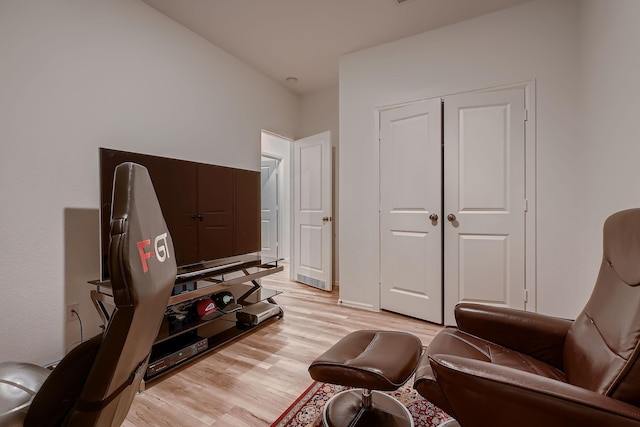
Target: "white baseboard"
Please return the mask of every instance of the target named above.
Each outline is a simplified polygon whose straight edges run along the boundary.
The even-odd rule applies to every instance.
[[[374,309],[372,305],[368,304],[363,304],[363,303],[339,299],[337,304],[342,305],[348,307],[366,310],[371,311],[378,312],[379,310]]]

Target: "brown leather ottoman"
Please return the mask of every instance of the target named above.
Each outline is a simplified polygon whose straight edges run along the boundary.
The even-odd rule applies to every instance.
[[[354,387],[362,390],[346,390],[333,396],[325,405],[323,416],[324,426],[383,426],[387,427],[398,426],[413,426],[413,419],[404,405],[389,395],[377,391],[392,391],[397,389],[409,379],[415,370],[422,351],[422,342],[415,336],[408,333],[391,331],[363,330],[354,332],[346,336],[315,360],[309,367],[309,372],[312,378],[317,381]]]

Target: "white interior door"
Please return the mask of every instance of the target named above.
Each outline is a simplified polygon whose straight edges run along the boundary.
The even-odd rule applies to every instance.
[[[330,131],[294,141],[294,229],[293,278],[297,281],[322,289],[330,291],[332,287],[332,190],[331,140]]]
[[[442,176],[441,99],[433,99],[383,111],[380,115],[380,294],[381,308],[438,323],[442,323],[442,229],[441,224]]]
[[[453,309],[459,301],[476,302],[524,309],[525,301],[525,108],[523,88],[500,91],[464,94],[447,97],[444,104],[444,216],[444,260],[445,324],[454,324]]]
[[[278,161],[275,159],[263,158],[261,164],[261,241],[262,246],[261,253],[263,257],[276,258],[279,256],[279,218],[278,195]]]

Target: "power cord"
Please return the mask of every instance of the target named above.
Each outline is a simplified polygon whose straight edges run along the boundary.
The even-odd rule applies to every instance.
[[[81,318],[79,314],[76,310],[71,310],[72,313],[78,318],[80,329],[80,343],[82,343],[84,341],[83,336],[83,326]]]
[[[80,327],[80,341],[73,344],[73,346],[84,341],[83,336],[83,328],[82,321],[80,317],[78,312],[75,310],[71,310],[71,314],[72,312],[78,319]],[[61,360],[58,360],[54,361],[44,365],[43,367],[49,370],[54,370],[57,366]]]

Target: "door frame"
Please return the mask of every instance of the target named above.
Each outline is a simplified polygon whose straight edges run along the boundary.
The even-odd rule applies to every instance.
[[[449,96],[465,93],[478,93],[520,88],[524,90],[525,110],[525,194],[526,202],[525,225],[525,311],[537,312],[537,266],[536,245],[537,227],[536,216],[537,208],[536,191],[537,169],[536,148],[537,144],[536,135],[536,80],[530,80],[511,84],[483,88],[478,90],[449,93],[427,98],[420,98],[375,108],[375,130],[374,134],[376,138],[375,162],[377,169],[376,174],[377,178],[373,184],[374,190],[378,196],[378,232],[376,236],[378,259],[377,271],[378,285],[375,287],[377,306],[372,309],[380,311],[381,253],[380,218],[381,213],[380,196],[380,116],[383,111],[408,105],[413,103],[437,98],[444,99]]]
[[[293,212],[292,221],[293,229],[292,236],[291,267],[290,274],[293,280],[327,291],[332,291],[334,285],[333,266],[333,249],[334,245],[333,232],[333,219],[334,215],[333,206],[333,147],[331,137],[331,131],[326,131],[295,140],[292,144],[293,152],[292,161],[293,165],[292,170],[292,204]],[[299,171],[302,163],[299,156],[302,152],[301,147],[307,149],[320,146],[321,152],[319,167],[321,191],[320,196],[320,210],[308,210],[301,214],[298,208],[302,202],[299,192],[305,181],[300,179]],[[302,240],[303,235],[297,225],[301,224],[306,224],[308,230],[320,230],[320,239],[317,245],[302,245]],[[302,266],[302,247],[316,249],[316,251],[308,250],[307,254],[320,252],[320,265],[317,269],[310,265]],[[319,176],[307,174],[306,178]],[[304,223],[299,221],[304,218]],[[312,234],[307,234],[308,238]]]
[[[280,211],[282,210],[282,197],[281,178],[280,164],[283,160],[283,158],[279,156],[269,154],[261,153],[261,162],[266,159],[276,161],[276,167],[275,169],[276,177],[275,183],[276,187],[276,198],[277,208],[276,222],[277,258],[282,258],[282,248],[283,232],[282,215]]]
[[[292,219],[293,211],[291,191],[293,185],[292,170],[293,144],[293,140],[266,130],[261,130],[261,157],[271,158],[278,161],[278,166],[279,204],[280,212],[278,220],[278,229],[280,246],[279,251],[279,256],[285,260],[290,260],[293,235],[292,236],[293,228]],[[276,150],[272,150],[269,144],[264,142],[269,137],[281,142],[283,146],[286,145],[286,149]],[[276,151],[286,151],[286,153],[276,153]]]

